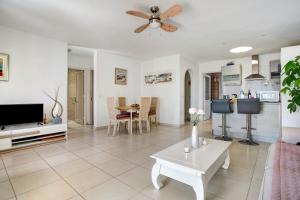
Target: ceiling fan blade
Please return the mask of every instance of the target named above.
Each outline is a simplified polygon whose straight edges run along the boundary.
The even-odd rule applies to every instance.
[[[150,17],[150,16],[142,12],[138,11],[127,11],[126,13],[130,15],[131,15],[142,18],[147,19],[151,18]]]
[[[161,27],[164,31],[171,32],[175,32],[177,29],[177,27],[171,24],[163,23],[161,23]]]
[[[145,30],[149,25],[150,24],[147,24],[143,25],[136,29],[135,30],[134,32],[137,33],[139,33]]]
[[[161,20],[166,20],[168,18],[173,17],[179,14],[182,10],[182,6],[177,4],[173,6],[161,14],[160,17]]]

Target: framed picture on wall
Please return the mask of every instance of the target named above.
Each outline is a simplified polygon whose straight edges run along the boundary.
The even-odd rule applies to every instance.
[[[127,70],[125,69],[119,68],[115,68],[115,84],[120,85],[127,85]]]
[[[173,80],[173,73],[171,72],[168,72],[164,73],[156,73],[148,74],[144,76],[145,80],[145,84],[150,85],[162,83],[172,82]]]
[[[8,81],[9,77],[9,56],[8,54],[4,54],[0,53],[0,81]]]

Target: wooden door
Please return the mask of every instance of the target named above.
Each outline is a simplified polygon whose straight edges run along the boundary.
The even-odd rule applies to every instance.
[[[80,124],[84,124],[84,74],[83,70],[79,70],[69,69],[68,72],[68,119],[76,122]]]

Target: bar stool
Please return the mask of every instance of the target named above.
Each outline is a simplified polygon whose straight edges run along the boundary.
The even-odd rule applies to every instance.
[[[232,105],[231,107],[230,100],[228,99],[220,99],[218,100],[212,100],[212,112],[215,113],[221,113],[222,115],[222,125],[220,126],[218,126],[222,128],[222,135],[220,136],[215,137],[215,139],[217,139],[226,141],[230,141],[233,139],[229,137],[228,137],[226,128],[231,128],[228,126],[226,126],[226,114],[231,113],[233,112]]]
[[[255,128],[252,128],[251,125],[251,115],[254,114],[258,114],[260,111],[260,103],[258,98],[253,98],[255,99],[238,99],[237,102],[237,109],[239,114],[246,114],[246,127],[242,127],[242,129],[246,129],[247,135],[247,139],[242,140],[238,141],[243,144],[252,145],[259,145],[257,142],[253,141],[252,134],[251,130],[255,130]]]

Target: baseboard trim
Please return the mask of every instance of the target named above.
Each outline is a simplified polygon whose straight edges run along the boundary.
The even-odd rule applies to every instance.
[[[101,126],[97,127],[94,127],[94,130],[103,130],[108,128],[108,126]]]
[[[175,127],[180,128],[184,126],[184,125],[171,124],[167,123],[157,123],[162,126]]]

